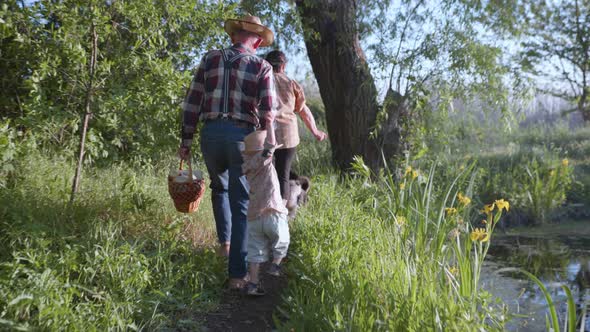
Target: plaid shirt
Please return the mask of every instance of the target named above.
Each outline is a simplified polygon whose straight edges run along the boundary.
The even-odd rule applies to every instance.
[[[232,63],[227,81],[228,105],[224,105],[224,62],[221,50],[211,51],[204,56],[198,68],[182,105],[183,110],[182,145],[190,147],[198,121],[227,117],[231,119],[245,121],[255,126],[264,128],[265,123],[261,122],[264,112],[274,111],[274,104],[276,100],[272,67],[268,62],[255,55],[253,51],[238,43],[229,48],[224,50],[228,59],[240,54],[246,54]]]

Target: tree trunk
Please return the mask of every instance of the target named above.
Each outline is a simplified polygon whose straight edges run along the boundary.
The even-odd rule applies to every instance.
[[[306,47],[326,111],[327,125],[332,148],[333,159],[337,167],[344,171],[348,170],[354,156],[362,156],[365,162],[373,171],[382,166],[383,155],[387,161],[394,151],[384,150],[383,137],[388,137],[381,132],[374,140],[369,133],[375,128],[380,108],[377,98],[377,90],[363,51],[360,46],[356,16],[356,0],[297,0],[296,4],[300,14],[305,34]],[[381,126],[385,131],[390,125]]]
[[[578,110],[581,114],[585,124],[586,124],[590,123],[590,105],[587,105],[588,91],[590,91],[590,88],[588,88],[584,86],[581,94],[579,97],[577,108]],[[584,76],[584,84],[585,82],[585,74]]]
[[[81,130],[77,164],[73,181],[70,201],[70,205],[74,201],[76,193],[78,192],[82,169],[83,167],[83,162],[85,151],[85,142],[88,129],[89,121],[92,115],[91,109],[92,103],[93,91],[94,85],[93,87],[96,65],[97,60],[98,36],[96,26],[92,22],[91,29],[91,36],[92,40],[90,60],[89,62],[88,69],[89,78],[86,86],[85,107],[85,111],[83,121],[83,125]]]

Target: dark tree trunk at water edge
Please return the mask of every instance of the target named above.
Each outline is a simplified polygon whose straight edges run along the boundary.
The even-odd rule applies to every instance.
[[[321,96],[326,109],[327,125],[332,147],[333,159],[340,170],[347,170],[355,155],[362,156],[366,164],[373,170],[380,168],[382,157],[380,146],[377,141],[370,138],[370,133],[375,125],[380,106],[377,100],[377,90],[363,51],[360,46],[356,16],[356,1],[352,0],[298,0],[296,3],[305,33],[305,41],[308,54],[320,91]],[[383,151],[387,159],[389,151]]]

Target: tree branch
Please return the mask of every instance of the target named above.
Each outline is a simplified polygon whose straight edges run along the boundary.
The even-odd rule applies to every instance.
[[[392,81],[395,67],[399,60],[399,56],[403,42],[405,41],[405,37],[409,24],[415,13],[418,8],[423,4],[424,0],[419,0],[416,4],[411,10],[405,22],[404,27],[401,34],[398,46],[394,60],[394,65],[393,65],[390,77],[389,83],[389,87],[391,90],[392,85]],[[398,78],[398,90],[399,88],[399,76]],[[400,71],[400,76],[401,74],[401,69]]]

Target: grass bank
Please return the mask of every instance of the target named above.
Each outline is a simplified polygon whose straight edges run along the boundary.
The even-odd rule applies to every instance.
[[[297,171],[313,179],[310,202],[292,225],[293,240],[288,271],[291,277],[281,309],[288,319],[280,324],[281,330],[448,330],[452,331],[501,330],[510,316],[504,307],[479,287],[481,268],[499,218],[506,211],[501,200],[487,214],[479,212],[485,204],[507,197],[515,206],[533,199],[539,207],[545,200],[560,208],[563,196],[572,193],[558,183],[570,172],[574,172],[574,184],[587,161],[585,155],[566,152],[566,146],[577,146],[577,139],[562,138],[564,148],[550,148],[526,135],[515,140],[524,146],[539,146],[544,150],[508,149],[507,156],[478,154],[441,155],[435,163],[426,156],[394,171],[372,178],[361,162],[356,163],[355,175],[345,178],[335,175],[329,166],[329,146],[325,144],[304,144],[300,150]],[[71,162],[32,153],[15,164],[16,168],[0,190],[0,329],[23,330],[156,330],[199,329],[195,313],[209,310],[216,305],[225,276],[225,265],[213,254],[214,232],[210,204],[207,197],[197,213],[188,216],[175,212],[167,193],[165,181],[168,165],[133,167],[115,164],[103,169],[94,168],[84,174],[81,191],[72,207],[67,204],[73,171]],[[556,190],[542,194],[548,179],[556,179]],[[584,184],[576,197],[586,197],[588,187]],[[575,137],[590,137],[585,131]]]
[[[198,213],[188,216],[176,213],[169,199],[165,185],[166,167],[147,167],[131,169],[122,165],[84,173],[81,191],[72,207],[67,205],[73,170],[70,163],[64,160],[34,155],[18,163],[19,168],[0,190],[0,317],[0,329],[17,330],[65,330],[69,331],[128,330],[197,329],[200,323],[194,320],[195,312],[208,309],[215,305],[225,276],[225,266],[209,247],[214,241],[208,198]]]
[[[492,303],[491,296],[478,287],[480,268],[492,236],[494,222],[479,226],[477,230],[467,222],[476,212],[468,197],[471,193],[472,183],[469,169],[457,175],[452,182],[436,181],[434,169],[424,170],[407,169],[406,174],[400,178],[387,174],[374,181],[370,180],[361,164],[357,176],[343,180],[335,176],[320,176],[315,178],[310,204],[292,225],[293,241],[288,269],[292,276],[282,311],[289,319],[281,325],[281,330],[356,331],[429,331],[434,330],[457,331],[501,330],[508,316],[502,304]],[[489,215],[497,222],[498,210]]]

